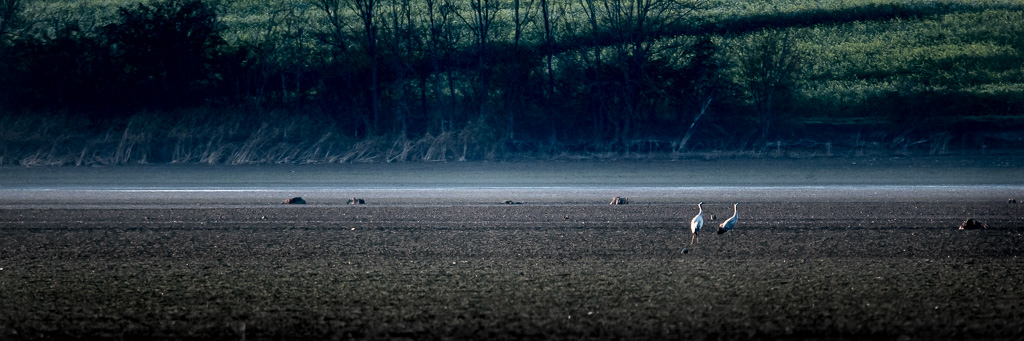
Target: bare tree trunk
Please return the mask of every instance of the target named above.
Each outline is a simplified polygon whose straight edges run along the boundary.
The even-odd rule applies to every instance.
[[[796,74],[799,70],[800,57],[799,53],[793,45],[788,33],[775,31],[760,32],[754,36],[748,51],[741,57],[740,64],[743,80],[757,111],[761,133],[761,140],[765,141],[770,138],[771,127],[780,97],[794,86]]]
[[[330,30],[324,40],[335,48],[332,52],[333,65],[340,68],[337,72],[341,75],[345,85],[344,89],[355,89],[355,83],[352,69],[353,53],[349,49],[348,31],[350,27],[344,12],[344,7],[349,7],[348,3],[341,2],[351,0],[310,0],[323,13],[328,24],[326,28]],[[371,134],[371,120],[363,113],[359,113],[357,123],[362,124],[354,128],[353,132],[354,136],[360,136],[361,129],[367,135]],[[352,107],[356,107],[359,103],[351,96],[347,104]]]
[[[286,75],[283,71],[279,75],[280,80],[281,84],[282,98],[282,103],[288,103],[288,97],[287,82]]]
[[[709,96],[707,100],[702,107],[699,113],[695,117],[693,121],[687,130],[676,149],[676,152],[680,152],[684,150],[686,145],[692,136],[694,129],[696,125],[700,119],[705,113],[711,102],[713,98],[712,96]]]
[[[528,1],[525,5],[525,12],[521,0],[514,0],[513,5],[514,33],[513,36],[513,48],[515,68],[509,72],[510,80],[510,93],[507,97],[506,108],[508,129],[508,139],[514,141],[515,139],[516,112],[522,109],[525,105],[523,80],[527,77],[525,67],[527,64],[523,59],[523,52],[520,47],[520,42],[522,38],[525,25],[530,19],[530,9],[533,4],[533,0]]]
[[[489,55],[490,33],[500,7],[500,0],[469,0],[472,12],[469,20],[455,12],[460,18],[470,29],[475,39],[475,44],[477,48],[477,74],[478,78],[477,87],[477,99],[479,102],[479,117],[483,118],[487,116],[487,107],[488,97],[490,90],[490,71],[488,67]]]
[[[375,134],[379,132],[380,112],[380,89],[378,73],[379,71],[379,66],[377,46],[377,25],[375,20],[377,5],[376,0],[353,0],[351,4],[359,19],[362,25],[365,40],[367,56],[370,63],[371,82],[370,87],[371,97],[370,108],[372,120],[370,130],[370,134]]]
[[[305,52],[303,48],[304,30],[300,27],[298,27],[295,39],[295,54],[296,58],[293,62],[295,67],[294,71],[295,83],[295,93],[297,97],[296,100],[297,105],[301,108],[303,103],[302,88],[302,82],[304,63],[306,59]],[[306,18],[306,16],[304,15],[299,18]]]
[[[443,124],[443,109],[439,107],[443,106],[443,100],[441,88],[439,57],[439,40],[441,36],[441,27],[437,21],[435,10],[439,10],[437,7],[437,0],[425,0],[427,8],[429,27],[429,36],[428,53],[432,70],[430,74],[433,90],[437,100],[438,108],[438,113],[435,124],[438,130],[438,135],[444,131]],[[427,85],[425,79],[424,84],[425,89]]]
[[[598,14],[596,0],[585,0],[584,5],[584,12],[587,16],[591,31],[591,39],[593,58],[591,67],[594,71],[594,78],[589,80],[589,84],[598,84],[597,88],[602,91],[591,92],[589,100],[591,108],[593,124],[592,129],[592,133],[594,141],[600,142],[604,134],[605,109],[603,103],[604,99],[602,82],[602,50],[600,42],[600,33],[601,27],[598,22],[599,19]]]
[[[547,74],[547,89],[546,93],[549,99],[554,93],[554,81],[552,57],[552,44],[553,46],[552,31],[550,21],[549,8],[547,0],[541,0],[541,5],[544,27],[545,36],[544,39],[544,53],[546,58]]]

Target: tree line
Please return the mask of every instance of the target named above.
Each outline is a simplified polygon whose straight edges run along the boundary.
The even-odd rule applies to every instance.
[[[128,117],[140,112],[172,112],[185,108],[240,108],[255,115],[265,112],[301,113],[336,126],[339,133],[356,139],[377,136],[436,136],[455,131],[470,131],[479,144],[502,144],[506,149],[533,149],[548,145],[575,150],[628,150],[644,140],[652,150],[678,150],[700,146],[711,148],[771,141],[791,132],[775,124],[796,106],[794,95],[805,63],[804,53],[789,32],[771,24],[804,25],[807,20],[783,15],[772,21],[758,16],[710,24],[703,0],[319,0],[266,2],[228,20],[223,5],[197,0],[166,0],[118,8],[109,22],[92,22],[73,16],[30,17],[25,0],[0,0],[0,106],[10,112],[70,112],[100,122]],[[748,33],[750,42],[738,55],[724,56],[722,36]],[[876,8],[881,17],[915,16],[886,8]],[[828,22],[836,19],[819,13],[812,20]],[[246,17],[261,17],[259,24],[246,26]]]

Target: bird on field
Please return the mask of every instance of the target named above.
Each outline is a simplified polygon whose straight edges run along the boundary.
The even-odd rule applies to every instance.
[[[738,214],[737,207],[738,203],[734,203],[734,212],[733,216],[726,221],[720,224],[717,233],[720,235],[734,228],[737,222],[738,218]]]
[[[703,211],[701,206],[703,202],[699,202],[698,205],[699,212],[691,221],[690,226],[692,234],[691,241],[691,245],[693,245],[698,233],[703,226],[703,216],[702,218]]]

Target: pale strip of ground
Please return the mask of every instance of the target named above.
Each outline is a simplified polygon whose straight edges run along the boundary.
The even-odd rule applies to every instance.
[[[1024,157],[1004,156],[983,157],[929,157],[695,160],[611,162],[494,162],[244,166],[158,165],[106,167],[0,168],[0,207],[131,207],[215,205],[276,205],[286,198],[301,196],[313,205],[338,205],[353,197],[365,198],[370,205],[444,205],[497,204],[507,200],[529,204],[603,204],[615,196],[628,197],[635,204],[691,204],[698,201],[715,202],[830,201],[840,202],[931,201],[993,201],[1024,197]]]

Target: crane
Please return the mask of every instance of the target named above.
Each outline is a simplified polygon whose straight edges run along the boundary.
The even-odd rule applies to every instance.
[[[720,224],[717,233],[720,235],[734,228],[738,220],[738,214],[737,207],[738,203],[734,203],[734,212],[733,216],[726,221]]]
[[[691,232],[692,232],[691,243],[690,245],[693,245],[699,231],[703,225],[703,219],[702,215],[703,211],[701,206],[703,202],[699,202],[698,207],[699,211],[697,215],[691,220],[690,224]]]

